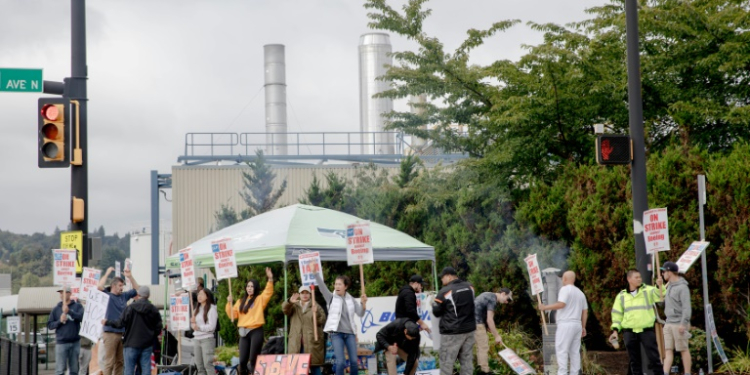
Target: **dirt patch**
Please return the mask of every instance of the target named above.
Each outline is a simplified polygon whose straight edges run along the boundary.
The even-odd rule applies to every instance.
[[[629,363],[627,352],[623,351],[590,351],[586,353],[592,362],[601,366],[608,375],[627,375],[628,361]]]

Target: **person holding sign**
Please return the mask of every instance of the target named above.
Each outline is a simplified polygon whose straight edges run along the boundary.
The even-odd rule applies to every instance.
[[[284,314],[290,317],[290,329],[288,341],[288,354],[305,353],[310,353],[310,360],[309,364],[311,367],[310,373],[313,375],[321,375],[321,367],[324,363],[325,357],[325,339],[322,333],[323,325],[326,320],[326,314],[320,305],[316,305],[314,312],[313,310],[311,289],[307,286],[301,286],[298,293],[294,293],[288,301],[284,301],[282,305],[282,310]],[[314,331],[313,314],[316,314],[316,320],[320,334],[316,340],[314,336]]]
[[[264,311],[269,301],[273,294],[273,274],[270,268],[266,268],[266,274],[268,280],[264,290],[259,294],[260,290],[260,286],[258,281],[254,279],[249,280],[246,285],[245,293],[242,299],[233,304],[233,300],[231,294],[227,297],[227,302],[225,309],[227,316],[236,318],[238,323],[239,335],[239,346],[240,362],[238,368],[238,375],[248,375],[249,372],[253,372],[255,367],[257,358],[262,348],[264,336],[262,327],[265,323]]]
[[[508,288],[500,288],[499,293],[486,292],[479,295],[475,300],[475,316],[476,324],[475,339],[477,347],[477,361],[481,371],[485,374],[490,374],[489,359],[489,343],[488,330],[492,333],[496,344],[503,344],[502,339],[495,325],[494,319],[496,304],[507,304],[512,301],[512,291]]]
[[[160,333],[162,328],[162,319],[159,310],[149,301],[150,291],[149,286],[140,286],[137,291],[138,299],[125,308],[122,314],[118,319],[112,320],[108,318],[101,321],[105,326],[125,330],[124,337],[124,374],[134,374],[136,365],[143,369],[151,369],[150,359],[152,354],[154,341]]]
[[[121,316],[126,307],[128,301],[136,297],[139,286],[133,277],[130,270],[123,271],[123,275],[129,279],[134,289],[124,292],[125,281],[121,278],[115,277],[111,280],[109,293],[105,291],[105,284],[110,274],[116,269],[109,267],[104,275],[100,278],[97,288],[109,295],[109,300],[105,317],[109,320],[114,321],[118,320]],[[102,375],[119,375],[123,373],[124,362],[123,351],[123,343],[122,339],[125,329],[120,327],[107,326],[103,327],[102,340],[104,345],[105,361],[102,371]]]
[[[586,326],[588,314],[587,300],[583,292],[574,285],[576,277],[574,271],[567,271],[563,274],[562,281],[563,286],[558,293],[558,302],[551,305],[544,305],[540,303],[538,307],[540,311],[551,310],[559,310],[556,316],[557,320],[557,330],[555,334],[555,349],[558,366],[558,375],[579,374],[581,367],[581,358],[580,354],[581,338],[586,336]],[[570,364],[570,370],[568,373],[568,364]]]
[[[624,332],[624,338],[625,346],[629,356],[629,363],[631,374],[642,374],[641,349],[642,344],[648,358],[650,370],[656,375],[664,375],[655,334],[654,327],[656,317],[653,304],[661,300],[663,293],[663,281],[657,278],[657,284],[659,288],[643,284],[641,275],[638,270],[632,269],[627,272],[628,289],[622,291],[615,297],[611,314],[612,320],[610,341],[616,341],[618,337],[618,332]]]
[[[334,294],[329,291],[318,272],[315,276],[317,284],[328,305],[328,316],[323,331],[329,333],[334,350],[335,364],[335,375],[344,375],[346,360],[344,352],[345,348],[350,359],[350,374],[358,374],[358,358],[356,338],[355,314],[360,317],[365,315],[367,295],[361,294],[361,304],[356,301],[346,290],[351,286],[350,277],[341,275],[336,277],[334,285]]]
[[[217,325],[218,317],[217,309],[214,303],[213,295],[208,289],[202,288],[197,293],[197,304],[195,305],[191,320],[191,327],[193,330],[193,338],[194,356],[198,375],[206,375],[210,369],[213,375],[213,368],[215,346],[214,333]]]
[[[71,293],[70,288],[65,288],[58,290],[61,301],[51,311],[47,324],[48,330],[55,330],[55,340],[56,344],[55,355],[55,375],[65,375],[66,369],[72,374],[77,374],[79,371],[79,365],[78,361],[80,350],[80,339],[79,332],[84,313],[83,309],[80,304],[70,299]]]
[[[674,351],[680,352],[684,369],[684,374],[690,374],[692,361],[688,345],[689,339],[692,335],[689,333],[691,314],[691,302],[689,286],[686,280],[678,274],[679,268],[677,264],[670,261],[666,261],[661,268],[663,280],[668,282],[666,289],[665,302],[666,325],[664,327],[665,355],[663,368],[665,373],[669,373],[670,368],[673,362],[674,355]]]
[[[387,367],[388,375],[397,375],[397,356],[406,362],[406,364],[403,375],[414,375],[418,366],[417,363],[420,353],[419,339],[420,335],[420,327],[414,322],[407,318],[398,318],[383,327],[376,335],[377,341],[374,351],[376,353],[382,350],[386,350]]]
[[[474,294],[473,287],[467,282],[459,279],[454,268],[446,266],[439,275],[444,286],[437,294],[432,305],[433,315],[440,318],[439,331],[441,336],[439,357],[440,361],[440,375],[452,375],[456,359],[460,359],[460,375],[472,375],[474,370],[473,359],[473,348],[475,344],[474,332],[476,331]]]

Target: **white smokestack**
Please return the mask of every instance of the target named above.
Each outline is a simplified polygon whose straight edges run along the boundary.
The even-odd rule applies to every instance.
[[[266,130],[266,148],[265,153],[268,155],[287,155],[287,123],[286,100],[285,59],[285,46],[280,44],[270,44],[264,46],[265,88]]]
[[[380,134],[375,133],[385,131],[385,120],[382,115],[393,111],[393,103],[391,99],[373,99],[374,95],[390,89],[390,83],[376,79],[386,74],[387,69],[386,65],[392,65],[391,50],[389,35],[384,33],[370,33],[361,35],[359,45],[360,92],[360,131],[364,133],[361,138],[362,148],[362,154],[394,154],[394,145],[395,139],[392,135]]]

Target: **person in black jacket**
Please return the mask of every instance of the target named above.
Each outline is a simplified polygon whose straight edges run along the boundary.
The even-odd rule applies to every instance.
[[[49,316],[47,327],[50,330],[55,330],[56,341],[55,368],[55,374],[60,375],[64,374],[67,367],[71,374],[77,374],[79,371],[78,359],[80,350],[80,339],[79,332],[84,313],[82,306],[74,301],[70,300],[71,294],[70,288],[59,289],[61,301],[54,307]]]
[[[418,303],[416,293],[421,293],[423,286],[427,284],[420,275],[412,275],[408,284],[402,287],[399,292],[396,302],[395,309],[395,318],[407,318],[411,321],[417,323],[421,328],[431,334],[431,329],[421,318],[419,314]]]
[[[438,293],[432,305],[433,316],[440,318],[439,329],[441,337],[439,354],[441,375],[452,375],[456,359],[458,358],[461,366],[460,375],[473,375],[473,347],[475,343],[474,333],[476,326],[474,314],[475,308],[473,287],[467,282],[459,279],[455,270],[451,267],[445,267],[439,276],[444,286]]]
[[[417,361],[420,355],[419,338],[420,333],[419,326],[407,318],[398,318],[387,325],[380,329],[376,336],[377,341],[374,352],[378,352],[382,350],[386,350],[386,354],[388,375],[397,375],[396,357],[397,355],[406,361],[406,366],[404,371],[404,375],[413,375],[417,368]]]
[[[158,310],[148,299],[150,295],[150,289],[146,286],[140,286],[138,290],[138,299],[125,308],[120,318],[115,321],[103,319],[102,324],[115,328],[125,328],[123,348],[124,346],[124,374],[133,374],[137,363],[144,369],[150,369],[150,359],[153,349],[153,341],[159,334],[162,327],[162,319]]]

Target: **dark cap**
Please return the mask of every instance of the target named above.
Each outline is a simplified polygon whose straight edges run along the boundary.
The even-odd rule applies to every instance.
[[[509,300],[512,301],[513,299],[512,294],[512,292],[509,288],[505,287],[504,287],[499,289],[498,293],[502,293],[507,295]]]
[[[439,278],[441,278],[446,275],[457,275],[456,270],[452,267],[445,267],[439,276]]]
[[[409,283],[419,283],[423,285],[427,285],[429,284],[425,281],[423,279],[420,275],[412,275],[409,280]]]
[[[419,332],[419,326],[415,323],[411,321],[407,321],[405,324],[406,333],[411,337],[415,337],[413,338],[419,337],[420,333]]]
[[[667,261],[662,265],[660,269],[664,271],[668,271],[676,273],[679,271],[679,268],[677,264],[673,262],[669,261]]]

